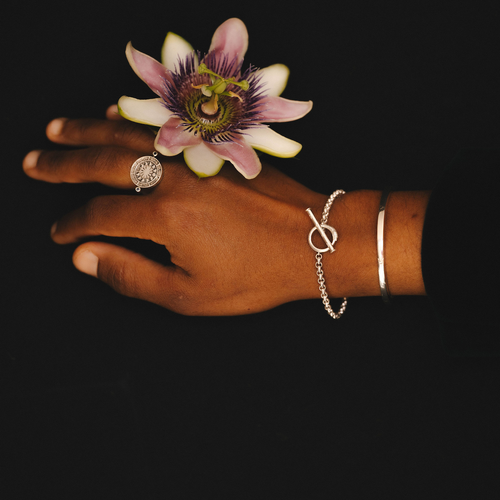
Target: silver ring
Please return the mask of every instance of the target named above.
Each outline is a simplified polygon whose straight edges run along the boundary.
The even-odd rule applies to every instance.
[[[135,191],[139,192],[144,188],[150,188],[158,184],[161,179],[163,170],[161,162],[156,157],[159,152],[154,151],[151,156],[144,156],[137,159],[131,167],[130,172],[131,181],[136,185]]]

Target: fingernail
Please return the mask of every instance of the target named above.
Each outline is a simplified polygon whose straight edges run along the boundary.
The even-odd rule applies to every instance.
[[[52,120],[47,126],[47,130],[46,128],[47,135],[58,136],[61,132],[65,123],[68,120],[65,118],[59,118]]]
[[[27,154],[23,162],[23,168],[26,172],[27,171],[36,167],[38,160],[39,157],[42,152],[41,150],[34,150]]]
[[[98,257],[89,250],[84,250],[79,253],[75,254],[73,258],[73,263],[78,270],[94,277],[97,277]]]
[[[50,233],[52,237],[54,235],[57,229],[57,222],[56,222],[52,225]]]

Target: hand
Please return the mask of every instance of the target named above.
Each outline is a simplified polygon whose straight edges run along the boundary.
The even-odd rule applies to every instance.
[[[58,220],[52,229],[52,239],[59,244],[73,243],[99,235],[148,239],[166,247],[170,253],[172,265],[164,266],[117,245],[88,241],[77,247],[73,256],[73,263],[79,270],[98,278],[125,295],[150,301],[177,312],[192,315],[231,315],[257,312],[294,300],[319,297],[314,266],[314,255],[307,242],[307,235],[312,226],[304,210],[309,207],[320,216],[327,196],[313,192],[266,164],[257,179],[247,181],[228,163],[216,177],[198,179],[177,157],[172,159],[161,158],[164,169],[163,179],[155,188],[136,194],[129,175],[130,167],[137,158],[154,150],[154,136],[147,127],[113,118],[113,110],[108,110],[108,120],[83,120],[57,119],[47,126],[47,136],[53,143],[82,147],[71,151],[33,151],[26,156],[22,167],[30,177],[47,182],[58,183],[97,182],[124,190],[124,194],[97,197]]]

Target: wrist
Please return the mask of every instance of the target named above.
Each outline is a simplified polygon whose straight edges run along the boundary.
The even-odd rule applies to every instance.
[[[329,222],[337,231],[338,237],[334,254],[324,253],[324,265],[328,294],[333,297],[350,297],[371,296],[379,294],[379,287],[377,269],[376,224],[380,196],[377,191],[360,190],[347,193],[337,199],[331,211]]]
[[[334,253],[324,252],[323,263],[327,290],[330,297],[355,297],[380,295],[380,286],[378,276],[377,236],[377,221],[381,195],[381,191],[367,190],[360,190],[347,193],[337,198],[331,208],[328,224],[334,227],[338,235]],[[425,294],[421,271],[420,255],[422,230],[429,193],[424,191],[392,192],[387,203],[384,236],[385,265],[387,282],[393,295],[410,295]]]

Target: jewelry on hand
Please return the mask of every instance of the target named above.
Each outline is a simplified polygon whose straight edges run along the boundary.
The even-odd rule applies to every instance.
[[[163,170],[161,162],[156,157],[159,153],[155,150],[151,156],[144,156],[137,159],[131,167],[130,172],[131,181],[136,185],[135,191],[140,192],[142,188],[149,188],[154,186],[160,182]]]
[[[346,309],[347,299],[345,296],[342,304],[337,314],[332,310],[327,292],[322,265],[322,253],[329,251],[331,253],[335,252],[334,245],[338,238],[337,230],[327,224],[330,209],[337,196],[346,193],[342,190],[337,190],[329,198],[324,208],[320,224],[309,207],[306,211],[314,225],[309,234],[308,238],[308,242],[311,247],[316,252],[316,272],[318,279],[319,289],[325,310],[334,319],[339,319]],[[321,249],[315,246],[312,242],[312,236],[317,229],[325,243],[326,248]],[[325,229],[329,231],[331,235],[331,242],[325,231]]]
[[[387,189],[382,194],[379,209],[377,224],[377,245],[378,267],[379,285],[383,301],[387,304],[390,304],[391,297],[388,286],[386,277],[385,268],[384,241],[384,227],[386,207],[389,194],[391,190]]]

